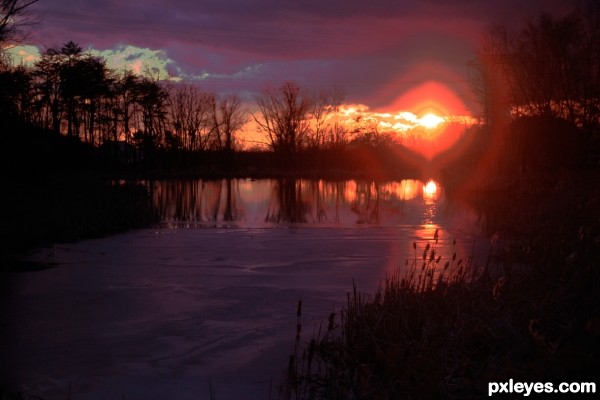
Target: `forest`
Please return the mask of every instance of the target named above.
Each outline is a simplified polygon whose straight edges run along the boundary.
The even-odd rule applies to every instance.
[[[198,174],[217,173],[243,172],[235,164],[250,158],[255,171],[266,166],[269,173],[292,160],[297,167],[308,154],[313,160],[328,158],[317,156],[321,152],[340,154],[350,146],[389,150],[400,145],[391,132],[380,132],[375,121],[356,121],[351,130],[339,120],[339,109],[343,100],[342,90],[333,89],[315,94],[304,94],[296,84],[287,81],[277,91],[266,91],[255,99],[259,112],[250,114],[239,96],[232,94],[220,95],[204,91],[197,84],[162,80],[151,71],[139,76],[130,71],[117,71],[106,68],[106,60],[92,56],[75,43],[67,41],[61,49],[46,49],[33,69],[4,60],[0,77],[3,89],[0,108],[5,120],[84,144],[94,152],[103,166],[119,173],[134,171],[150,174],[162,174],[172,172]],[[246,144],[237,135],[252,119],[265,141]],[[236,155],[240,151],[254,155]],[[336,157],[337,161],[343,164],[343,157]],[[268,153],[281,155],[275,158]]]
[[[3,1],[7,4],[19,4],[12,26],[5,17],[1,42],[3,51],[0,66],[0,110],[5,128],[3,136],[19,136],[25,129],[81,143],[93,154],[97,165],[119,176],[134,171],[141,175],[222,175],[277,174],[283,167],[301,172],[325,173],[332,170],[355,174],[392,171],[392,175],[417,175],[425,161],[409,151],[400,137],[374,120],[356,119],[348,123],[340,113],[345,97],[343,88],[334,87],[318,92],[307,92],[290,80],[274,90],[265,90],[252,98],[243,98],[236,93],[220,94],[206,91],[197,83],[170,80],[149,69],[137,75],[132,70],[113,70],[107,67],[105,59],[95,56],[69,40],[61,48],[46,48],[32,67],[16,64],[5,50],[19,40],[19,34],[28,24],[17,17],[35,2]],[[596,164],[599,152],[600,88],[600,18],[597,4],[588,1],[585,7],[560,18],[545,14],[530,20],[520,31],[503,26],[492,26],[483,35],[475,58],[470,61],[472,87],[480,104],[473,112],[479,122],[468,130],[466,137],[477,137],[476,152],[494,152],[522,168],[529,164]],[[243,129],[255,129],[254,140],[244,138]],[[439,168],[448,167],[440,156]]]

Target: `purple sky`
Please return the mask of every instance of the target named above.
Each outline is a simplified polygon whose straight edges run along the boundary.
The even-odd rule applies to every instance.
[[[292,81],[309,90],[338,86],[344,88],[347,102],[362,103],[374,109],[386,109],[411,88],[433,81],[446,86],[465,102],[469,104],[468,61],[473,58],[482,30],[493,22],[521,24],[544,11],[556,14],[562,13],[571,2],[567,0],[428,0],[424,1],[392,0],[255,0],[152,0],[148,1],[102,0],[41,0],[30,9],[41,20],[29,42],[41,48],[58,47],[70,40],[131,67],[149,65],[151,59],[161,65],[162,74],[196,80],[208,90],[236,92],[242,94],[280,86],[284,81]]]

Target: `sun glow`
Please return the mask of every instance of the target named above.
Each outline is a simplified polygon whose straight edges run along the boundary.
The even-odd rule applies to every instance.
[[[389,110],[395,110],[393,119],[386,120],[399,135],[404,146],[430,160],[452,148],[462,136],[466,129],[475,122],[465,104],[454,89],[444,83],[433,81],[426,81],[399,93],[397,97],[385,106],[377,109],[380,115]],[[387,127],[381,124],[382,129]]]
[[[445,122],[445,119],[439,116],[432,113],[428,113],[421,117],[418,121],[419,125],[421,125],[426,128],[429,129],[434,129],[438,127],[440,125]]]
[[[435,197],[436,194],[438,190],[438,186],[436,182],[432,180],[430,180],[423,186],[423,190],[424,196],[429,197]]]

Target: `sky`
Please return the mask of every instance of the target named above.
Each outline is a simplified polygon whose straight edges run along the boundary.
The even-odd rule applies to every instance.
[[[393,105],[403,94],[427,82],[436,82],[446,86],[458,96],[468,102],[469,61],[474,58],[482,30],[493,23],[519,24],[542,12],[561,13],[570,2],[563,0],[426,0],[422,1],[396,0],[252,0],[158,0],[136,1],[112,0],[41,0],[29,10],[40,19],[28,42],[39,48],[56,47],[73,40],[85,49],[94,49],[118,66],[125,64],[138,69],[148,65],[160,68],[162,76],[195,80],[216,91],[253,92],[276,87],[287,81],[294,81],[302,88],[314,90],[336,86],[343,88],[348,101],[363,104],[378,110]]]
[[[128,68],[140,73],[152,68],[163,79],[194,81],[206,90],[221,93],[234,93],[250,100],[262,91],[275,89],[291,80],[303,90],[313,92],[338,87],[345,93],[345,103],[357,105],[356,109],[376,113],[394,115],[385,123],[398,124],[398,113],[407,111],[419,117],[428,112],[457,117],[476,114],[478,108],[469,83],[473,72],[468,63],[475,58],[482,32],[491,25],[498,23],[518,27],[544,12],[561,15],[579,0],[321,0],[158,0],[136,1],[114,0],[41,0],[29,10],[39,21],[25,46],[16,49],[15,61],[35,59],[44,48],[59,48],[69,40],[105,58],[109,67],[117,69]]]

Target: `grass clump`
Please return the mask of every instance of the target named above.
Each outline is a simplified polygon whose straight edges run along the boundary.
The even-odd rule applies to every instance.
[[[304,347],[300,346],[300,331],[297,332],[295,352],[290,359],[284,393],[286,399],[359,399],[434,398],[465,399],[486,397],[488,383],[496,381],[549,382],[594,381],[600,363],[598,291],[600,282],[598,270],[598,244],[592,236],[582,236],[580,246],[594,250],[580,255],[577,264],[558,259],[540,269],[489,259],[484,266],[476,266],[470,261],[456,260],[456,252],[446,261],[435,253],[437,233],[433,245],[426,245],[421,257],[414,243],[415,258],[407,262],[408,269],[387,276],[373,295],[358,292],[355,285],[348,295],[346,308],[338,314],[331,314],[326,329],[322,326],[317,334]]]

